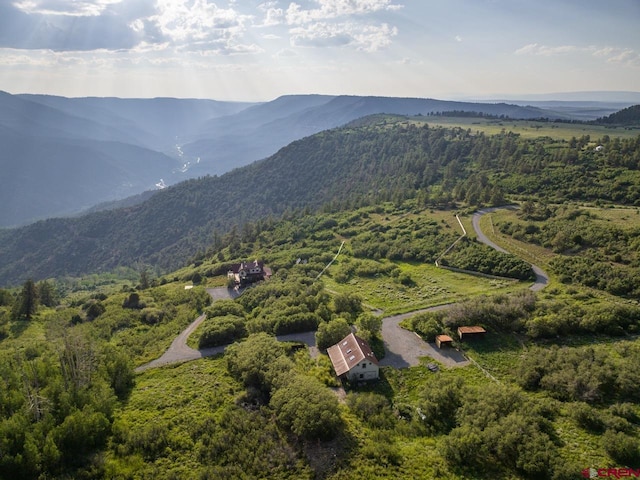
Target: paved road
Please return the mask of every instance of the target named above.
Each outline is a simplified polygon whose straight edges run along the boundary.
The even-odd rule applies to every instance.
[[[483,209],[473,214],[472,221],[473,227],[476,233],[477,239],[481,242],[497,250],[506,253],[510,253],[490,240],[480,229],[480,218],[485,214],[494,212],[500,209],[515,209],[515,206],[509,206],[505,207],[498,207]],[[535,282],[531,285],[530,289],[533,291],[537,291],[541,290],[547,286],[549,282],[549,278],[545,271],[538,266],[531,264],[532,268],[536,276]]]
[[[451,305],[443,305],[400,315],[384,318],[382,325],[382,336],[386,353],[385,358],[380,361],[381,365],[402,368],[419,365],[421,357],[429,357],[447,366],[462,366],[469,363],[462,353],[454,349],[439,349],[434,344],[425,342],[417,334],[399,327],[402,321],[423,312],[447,308]],[[168,350],[159,358],[135,369],[139,372],[151,368],[203,358],[224,352],[226,346],[215,347],[201,350],[194,350],[186,344],[188,338],[204,320],[205,316],[201,315],[174,340]],[[310,347],[310,353],[314,358],[319,353],[315,343],[315,332],[307,332],[280,336],[276,337],[281,341],[293,341],[305,343]],[[477,211],[472,218],[472,223],[477,236],[478,240],[499,251],[507,252],[488,239],[480,229],[480,216],[495,211],[500,208],[515,208],[513,207],[499,207]],[[229,290],[222,287],[207,290],[214,300],[235,298],[242,292]],[[544,288],[548,283],[548,276],[543,270],[532,264],[533,269],[536,274],[536,280],[530,288],[533,292]]]
[[[195,350],[187,345],[187,340],[192,333],[196,330],[205,319],[205,315],[201,315],[176,337],[166,352],[161,357],[146,364],[136,368],[137,373],[147,369],[175,363],[179,363],[202,358],[219,354],[224,351],[225,346],[216,347],[199,350]],[[214,300],[227,299],[231,299],[235,298],[241,293],[236,290],[230,290],[224,287],[207,289],[207,291]]]

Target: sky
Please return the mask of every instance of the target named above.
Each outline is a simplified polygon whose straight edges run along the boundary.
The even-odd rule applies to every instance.
[[[450,99],[467,98],[506,98],[520,95],[576,91],[640,91],[640,0],[176,0],[0,0],[0,90],[16,93],[44,93],[71,97],[90,96],[204,98],[239,101],[267,101],[286,94],[341,94]]]

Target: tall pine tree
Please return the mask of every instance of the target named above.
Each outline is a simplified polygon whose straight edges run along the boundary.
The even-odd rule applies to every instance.
[[[16,300],[13,311],[13,315],[15,319],[21,319],[30,320],[37,311],[38,299],[36,286],[32,279],[28,279],[23,285],[22,291]]]

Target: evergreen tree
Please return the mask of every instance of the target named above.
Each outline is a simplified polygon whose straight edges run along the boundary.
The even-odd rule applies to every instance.
[[[14,305],[13,313],[14,319],[23,319],[30,320],[37,311],[38,299],[36,286],[33,280],[29,279],[23,284],[23,288]]]
[[[58,303],[58,296],[55,288],[51,281],[45,281],[38,282],[37,287],[37,291],[39,302],[43,305],[50,307],[55,307]]]

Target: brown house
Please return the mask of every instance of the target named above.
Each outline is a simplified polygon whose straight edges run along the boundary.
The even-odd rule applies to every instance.
[[[249,262],[244,261],[238,264],[232,264],[228,273],[228,277],[233,278],[236,284],[242,286],[270,278],[271,274],[271,270],[267,267],[264,266],[264,262],[256,260]]]
[[[483,327],[479,326],[463,326],[458,328],[458,334],[461,341],[469,340],[478,339],[484,338],[486,331]]]
[[[337,376],[345,378],[350,381],[360,381],[377,380],[379,377],[379,363],[373,352],[367,342],[352,333],[338,343],[328,348],[327,353],[331,361]]]

